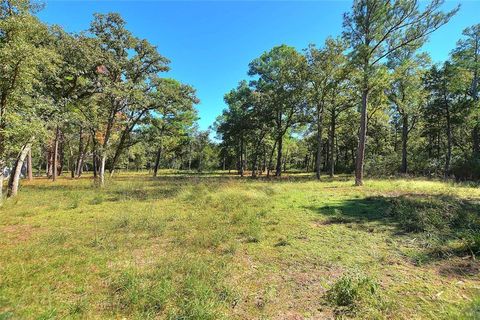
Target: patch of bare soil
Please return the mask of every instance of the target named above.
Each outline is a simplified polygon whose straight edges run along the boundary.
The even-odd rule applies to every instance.
[[[438,273],[444,276],[453,278],[474,277],[480,280],[480,261],[474,260],[470,257],[466,257],[462,258],[458,257],[459,258],[448,259],[440,262],[436,267]]]
[[[40,228],[29,225],[10,225],[6,226],[0,227],[0,233],[2,236],[4,241],[2,242],[9,244],[16,244],[28,241],[32,236],[34,234],[38,232]]]

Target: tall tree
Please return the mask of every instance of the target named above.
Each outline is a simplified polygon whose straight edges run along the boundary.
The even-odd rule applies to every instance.
[[[300,54],[292,47],[282,45],[273,48],[268,52],[263,53],[260,57],[252,61],[249,65],[248,75],[258,77],[258,80],[251,81],[258,91],[268,95],[272,98],[268,99],[275,126],[275,138],[277,151],[276,170],[276,176],[280,176],[282,171],[282,154],[283,138],[287,131],[294,125],[305,120],[306,107],[307,103],[304,93],[306,86],[307,65],[305,57]]]
[[[420,115],[421,109],[426,99],[426,92],[423,87],[423,80],[425,73],[425,68],[429,62],[429,58],[426,54],[420,55],[415,55],[414,51],[406,49],[396,51],[389,58],[388,64],[392,71],[390,88],[387,89],[387,94],[394,107],[395,115],[398,116],[402,132],[401,137],[402,142],[401,163],[400,173],[406,174],[408,169],[408,159],[407,155],[408,149],[408,140],[410,131],[414,128]]]
[[[107,157],[112,147],[112,139],[115,130],[121,131],[118,148],[122,149],[127,136],[133,129],[142,116],[149,110],[144,107],[145,92],[151,89],[152,78],[156,78],[158,73],[168,70],[168,60],[159,54],[156,49],[146,41],[136,38],[126,29],[124,20],[118,14],[110,13],[105,15],[97,13],[91,25],[90,32],[97,38],[101,57],[98,62],[97,71],[99,75],[99,81],[102,92],[99,101],[100,109],[98,113],[100,120],[101,130],[99,175],[100,179],[100,185],[104,184]]]
[[[440,124],[446,140],[446,147],[444,151],[444,166],[443,173],[445,178],[449,177],[451,172],[452,156],[452,152],[454,145],[454,139],[453,135],[454,129],[454,125],[459,123],[464,116],[461,112],[466,110],[464,103],[465,101],[464,78],[461,74],[459,69],[447,61],[440,68],[435,66],[429,71],[426,77],[426,86],[429,92],[427,111],[431,114],[439,114],[437,121],[441,121]]]
[[[452,55],[453,61],[460,66],[469,72],[471,81],[470,87],[468,91],[471,99],[470,113],[473,119],[472,140],[472,158],[478,161],[480,158],[480,113],[479,94],[480,60],[480,23],[464,29],[462,33],[463,38],[457,42],[457,46]]]
[[[152,105],[153,111],[150,115],[148,133],[149,139],[156,148],[156,155],[153,176],[157,176],[162,153],[166,146],[166,139],[173,140],[180,142],[183,137],[185,137],[196,119],[196,111],[193,105],[199,102],[195,95],[195,90],[188,85],[184,85],[173,79],[157,79],[156,89],[152,96]]]
[[[345,70],[347,61],[343,51],[346,49],[344,42],[339,39],[335,40],[331,38],[327,38],[324,48],[318,50],[314,45],[310,45],[307,52],[307,56],[309,71],[308,78],[310,86],[310,103],[313,107],[313,116],[316,129],[316,137],[317,143],[315,169],[317,179],[320,179],[323,146],[322,143],[322,136],[324,117],[324,113],[327,108],[334,109],[337,104],[341,103],[340,87],[346,76]],[[333,124],[336,116],[335,111],[331,113]],[[334,124],[330,134],[334,135]],[[334,140],[332,137],[331,145],[333,149]]]
[[[37,103],[33,98],[36,94],[34,88],[38,83],[41,72],[48,69],[55,58],[55,54],[48,45],[49,34],[48,28],[33,15],[40,7],[27,0],[5,0],[0,2],[0,132],[0,202],[2,198],[3,180],[3,171],[8,157],[13,154],[18,159],[28,145],[39,122],[33,123],[32,119],[37,119]],[[12,183],[18,183],[17,179]]]
[[[367,110],[369,95],[372,89],[371,80],[375,75],[378,64],[391,54],[405,46],[414,47],[420,47],[429,35],[447,22],[457,12],[458,8],[447,13],[439,11],[444,0],[432,0],[423,10],[419,10],[419,0],[394,0],[390,1],[376,0],[355,0],[351,12],[344,15],[344,38],[349,41],[352,49],[351,54],[352,62],[361,70],[362,74],[360,89],[362,93],[361,112],[355,173],[355,185],[363,185],[363,176],[367,128]]]

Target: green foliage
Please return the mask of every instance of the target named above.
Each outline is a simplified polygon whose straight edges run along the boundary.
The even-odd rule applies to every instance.
[[[327,292],[327,298],[330,303],[339,308],[339,310],[346,309],[343,311],[354,312],[359,310],[363,304],[367,304],[378,298],[379,285],[373,279],[357,272],[357,273],[344,274],[337,280]]]

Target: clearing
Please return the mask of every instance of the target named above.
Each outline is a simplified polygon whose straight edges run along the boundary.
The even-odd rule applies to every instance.
[[[122,174],[108,181],[104,189],[95,188],[90,177],[74,180],[61,178],[55,183],[39,178],[31,182],[25,181],[18,197],[7,201],[0,209],[0,319],[53,319],[58,318],[121,319],[327,319],[336,317],[406,319],[480,319],[480,265],[474,256],[479,249],[480,189],[474,186],[422,180],[367,180],[364,187],[354,187],[352,177],[343,176],[318,182],[310,176],[294,175],[278,180],[242,179],[224,174],[196,175],[180,174],[164,171],[158,179],[149,178],[146,174]]]

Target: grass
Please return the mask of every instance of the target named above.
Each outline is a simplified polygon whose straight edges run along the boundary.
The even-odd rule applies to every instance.
[[[480,189],[474,186],[422,180],[368,180],[363,188],[354,187],[349,176],[317,182],[309,176],[298,174],[279,180],[252,180],[217,174],[196,176],[164,172],[159,178],[153,179],[143,174],[123,174],[111,179],[103,189],[95,188],[89,177],[78,180],[60,179],[55,183],[39,178],[32,182],[25,181],[17,198],[7,200],[0,209],[0,319],[313,319],[334,318],[393,319],[480,319],[480,264],[471,257],[479,254],[480,214]]]

